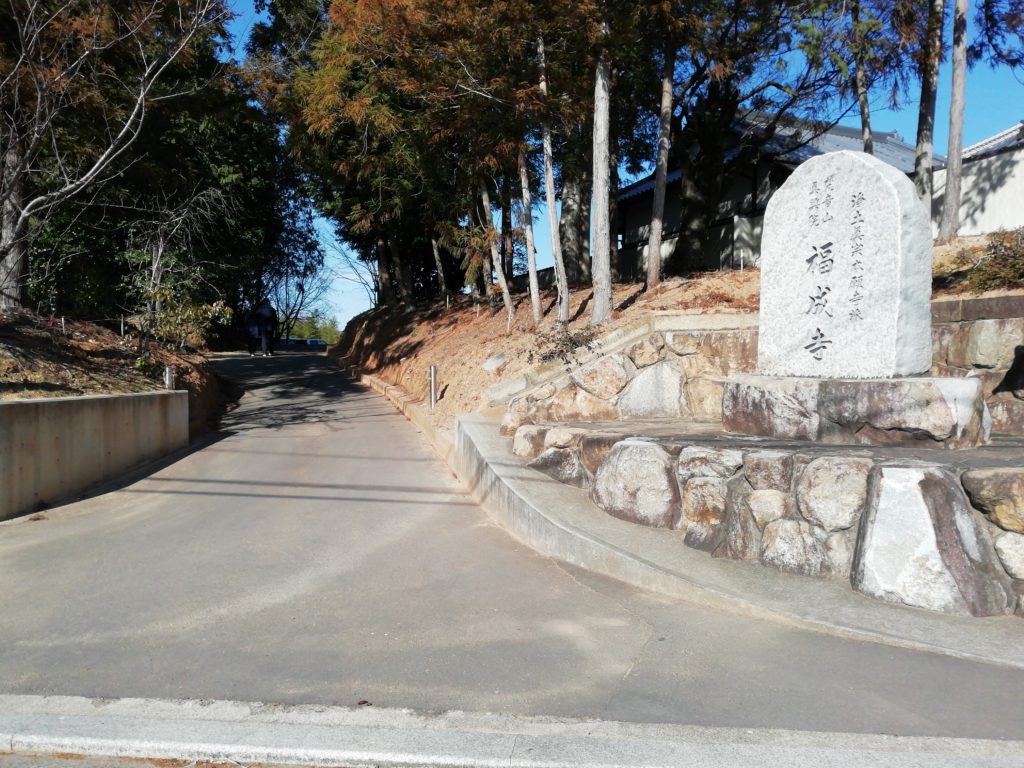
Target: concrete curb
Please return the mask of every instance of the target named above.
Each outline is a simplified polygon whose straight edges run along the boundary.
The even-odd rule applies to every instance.
[[[437,428],[431,421],[428,414],[423,408],[420,401],[407,393],[401,388],[372,375],[358,372],[355,367],[348,365],[349,375],[357,376],[359,381],[385,397],[411,422],[420,429],[443,460],[451,466],[454,455],[454,441],[451,435]]]
[[[825,768],[869,765],[875,768],[1024,768],[1024,742],[637,724],[558,718],[524,717],[453,712],[421,716],[407,710],[350,709],[318,706],[285,707],[258,703],[132,699],[94,700],[72,697],[0,696],[0,752],[27,755],[54,754],[320,766],[411,766],[545,768],[565,766],[665,766],[721,766],[731,768]]]
[[[1018,617],[968,618],[885,604],[862,596],[841,583],[789,574],[752,564],[716,559],[687,547],[669,534],[613,518],[597,509],[584,491],[563,485],[528,467],[511,452],[510,441],[499,436],[497,423],[476,413],[456,418],[455,472],[468,484],[472,494],[504,528],[537,551],[632,585],[702,605],[775,621],[829,635],[1015,668],[1024,670],[1024,627]]]
[[[562,484],[528,467],[511,452],[510,442],[498,434],[498,422],[479,413],[457,416],[455,439],[432,424],[416,398],[374,376],[362,374],[360,380],[389,399],[408,419],[418,426],[474,498],[501,527],[538,552],[644,589],[709,607],[764,619],[824,634],[1024,670],[1024,627],[1018,617],[966,618],[882,603],[863,596],[839,583],[783,573],[753,564],[720,560],[684,546],[661,532],[619,520],[598,511],[585,492]]]

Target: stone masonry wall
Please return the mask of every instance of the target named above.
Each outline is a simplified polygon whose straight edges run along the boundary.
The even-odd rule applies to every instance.
[[[592,421],[670,417],[711,422],[722,421],[721,405],[724,380],[733,373],[756,371],[758,332],[753,329],[659,331],[612,351],[587,364],[510,399],[501,432],[510,437],[521,424],[553,422]],[[977,376],[983,383],[986,400],[993,419],[993,432],[1024,436],[1024,390],[993,392],[1006,378],[1018,345],[1024,345],[1024,296],[992,300],[933,301],[933,376]],[[986,314],[1007,314],[1006,318],[977,316]]]
[[[945,612],[979,616],[1024,612],[1024,469],[1013,467],[973,469],[962,473],[951,465],[880,457],[867,450],[820,446],[800,448],[705,440],[639,438],[572,427],[524,425],[517,431],[512,449],[532,467],[562,482],[589,490],[592,501],[608,514],[637,524],[671,530],[688,546],[722,558],[745,560],[803,575],[848,580],[854,589],[879,600]]]
[[[675,417],[703,421],[720,421],[724,379],[733,373],[752,370],[756,363],[757,331],[749,329],[673,331],[657,332],[513,399],[509,404],[502,426],[502,434],[511,435],[520,424],[529,423]]]

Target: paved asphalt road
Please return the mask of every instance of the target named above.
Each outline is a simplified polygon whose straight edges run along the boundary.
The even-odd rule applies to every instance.
[[[381,398],[345,379],[321,356],[224,359],[221,372],[245,383],[249,392],[205,447],[122,489],[49,511],[46,519],[0,525],[0,693],[107,697],[202,698],[252,701],[449,709],[710,725],[1024,739],[1024,672],[838,639],[662,599],[536,555],[489,522],[410,425]]]

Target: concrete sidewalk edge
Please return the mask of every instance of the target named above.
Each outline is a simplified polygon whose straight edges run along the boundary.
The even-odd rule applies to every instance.
[[[1024,766],[1024,742],[891,736],[643,724],[457,712],[419,714],[406,710],[356,709],[316,706],[278,706],[258,703],[132,699],[94,700],[72,697],[0,696],[0,751],[28,755],[70,755],[319,766],[441,766],[547,768],[578,766],[727,766],[731,768],[789,768],[869,765],[879,768],[950,768],[966,766],[1012,768]]]

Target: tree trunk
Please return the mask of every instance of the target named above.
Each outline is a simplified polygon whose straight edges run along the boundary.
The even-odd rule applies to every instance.
[[[956,0],[954,15],[953,36],[952,88],[944,200],[937,241],[944,244],[956,236],[960,226],[959,213],[961,197],[963,134],[966,82],[968,6],[968,0]]]
[[[586,283],[592,281],[592,267],[591,232],[592,214],[591,209],[594,187],[592,175],[585,166],[580,178],[580,211],[576,221],[578,241],[580,245],[577,268],[579,281]]]
[[[863,151],[868,154],[873,154],[873,137],[871,125],[869,97],[867,79],[862,65],[858,65],[855,76],[861,120]]]
[[[11,191],[0,207],[0,311],[13,309],[22,306],[25,295],[25,279],[28,273],[27,234],[20,212],[24,203],[24,188],[21,170],[22,158],[20,141],[15,137],[5,151],[3,158],[1,189]]]
[[[933,184],[932,177],[933,137],[939,64],[941,56],[944,8],[945,0],[930,0],[926,32],[920,68],[921,82],[921,96],[919,106],[915,160],[915,185],[919,198],[931,216]]]
[[[561,234],[568,281],[572,283],[589,283],[591,275],[590,266],[590,203],[592,150],[592,123],[576,125],[563,150],[562,183],[563,181]]]
[[[502,179],[501,199],[501,244],[502,266],[506,276],[510,281],[514,276],[514,242],[512,232],[512,195],[510,181],[507,176]]]
[[[377,283],[378,305],[392,306],[397,303],[397,299],[391,274],[391,268],[389,251],[384,235],[378,235],[376,240],[377,274]]]
[[[593,139],[593,187],[592,218],[593,246],[591,252],[591,266],[593,289],[591,325],[599,326],[610,320],[612,305],[610,262],[610,230],[609,207],[610,184],[609,109],[609,88],[610,68],[606,50],[602,49],[597,63],[595,75]],[[608,31],[607,24],[602,25],[602,36],[607,39]]]
[[[673,79],[675,59],[675,49],[671,42],[666,43],[659,116],[658,151],[657,151],[652,213],[649,231],[646,277],[646,290],[650,291],[661,282],[662,262],[661,255],[669,154],[671,143],[671,122],[673,111]]]
[[[618,152],[613,150],[609,155],[608,213],[609,229],[609,254],[610,276],[612,284],[622,280],[618,246],[619,216],[617,193],[620,183],[618,171]],[[609,143],[610,148],[616,147],[617,142],[614,138],[610,138]]]
[[[582,249],[580,220],[582,216],[582,191],[578,173],[576,173],[563,162],[562,175],[561,218],[559,225],[560,238],[562,243],[567,280],[574,283],[580,281],[580,264],[582,257]]]
[[[529,291],[532,316],[535,326],[539,326],[542,320],[542,309],[537,271],[534,237],[532,222],[532,201],[525,150],[520,146],[518,156],[518,165],[521,185],[522,205],[522,217],[521,221],[526,242]]]
[[[850,11],[852,32],[854,43],[854,62],[855,68],[854,83],[859,105],[862,133],[863,151],[868,154],[873,154],[873,139],[870,118],[869,87],[865,70],[865,48],[866,42],[860,26],[860,0],[853,0]]]
[[[514,307],[499,254],[496,239],[492,234],[493,228],[489,220],[484,222],[487,233],[487,237],[492,259],[507,315],[507,321],[506,332],[510,331],[514,318]],[[488,191],[485,183],[480,182],[480,193],[485,213],[491,211],[491,203]]]
[[[406,264],[398,247],[393,239],[388,238],[386,242],[393,266],[397,290],[400,300],[407,303],[411,301],[412,297],[412,285],[411,272]]]
[[[446,281],[439,246],[436,237],[431,236],[431,246],[437,272],[439,286],[442,298],[448,299],[450,293]]]
[[[556,324],[560,326],[569,321],[569,299],[568,284],[562,250],[556,201],[553,170],[553,154],[551,133],[549,124],[545,118],[542,124],[542,134],[545,192],[550,237],[558,301]],[[539,87],[542,97],[546,101],[548,94],[544,42],[542,36],[538,41],[537,46],[540,74],[540,83]]]

